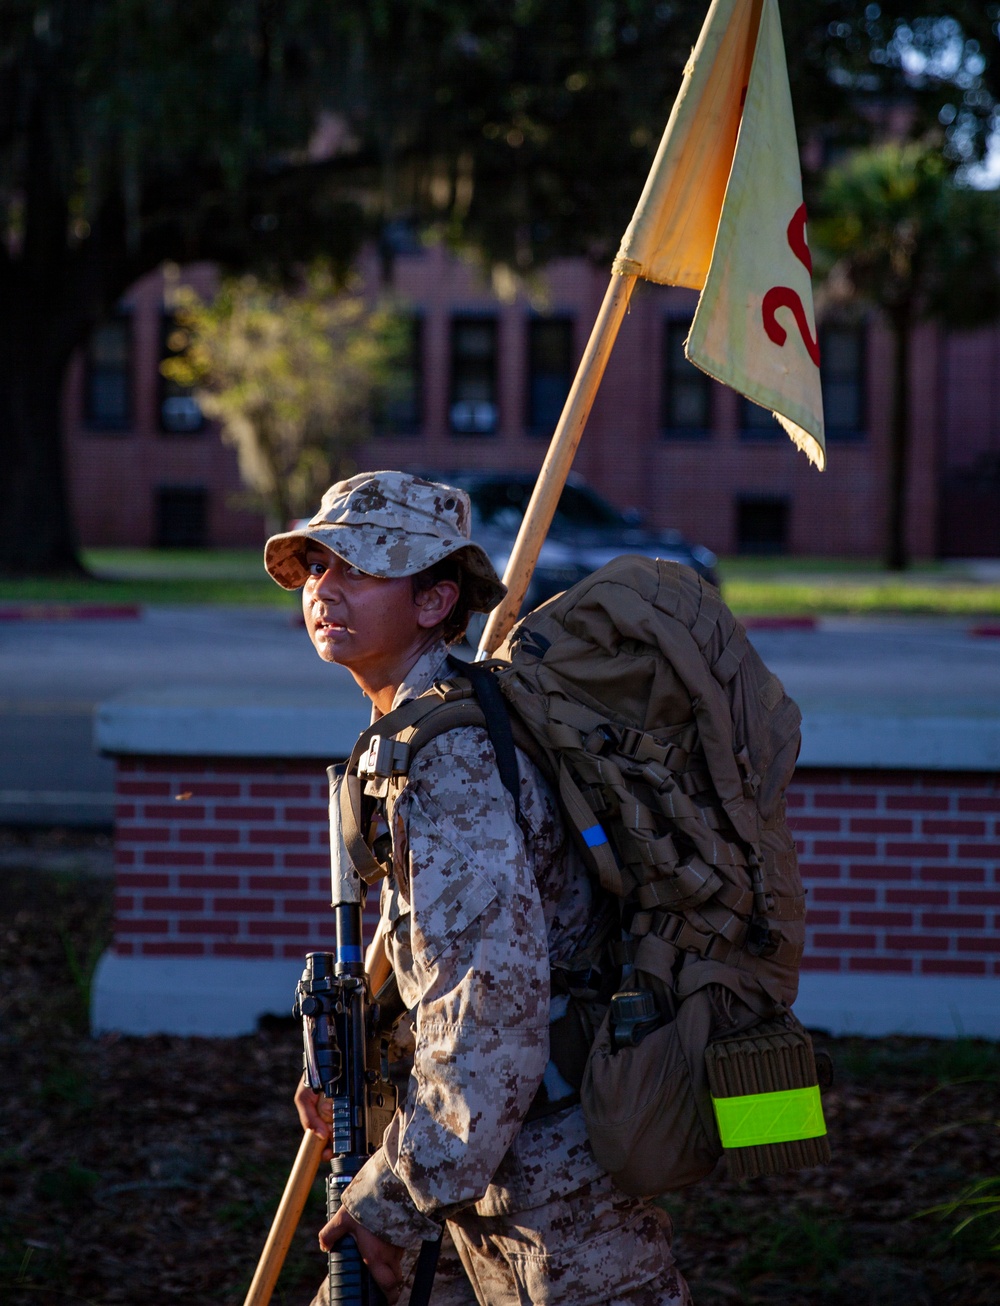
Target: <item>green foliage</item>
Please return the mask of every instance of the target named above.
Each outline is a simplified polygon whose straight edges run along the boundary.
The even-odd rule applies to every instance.
[[[952,1200],[939,1204],[919,1213],[922,1216],[935,1216],[943,1220],[961,1217],[951,1230],[951,1237],[960,1239],[966,1231],[974,1232],[980,1240],[986,1240],[986,1250],[995,1254],[1000,1253],[1000,1177],[991,1177],[978,1180],[962,1189]]]
[[[861,1039],[843,1040],[837,1052],[838,1067],[852,1078],[864,1083],[888,1084],[893,1080],[912,1080],[916,1077],[938,1085],[1000,1079],[1000,1044],[989,1040],[958,1037],[954,1039],[919,1039],[887,1038],[877,1041]]]
[[[387,308],[370,308],[360,296],[340,292],[328,271],[313,268],[300,288],[292,293],[248,275],[226,281],[213,303],[203,303],[192,290],[179,290],[175,313],[178,325],[171,345],[180,352],[160,365],[165,377],[194,389],[205,413],[221,422],[223,439],[237,450],[242,478],[276,530],[284,529],[290,518],[312,511],[325,487],[353,470],[352,452],[369,432],[374,391],[391,383],[392,365],[402,345],[399,322]]]

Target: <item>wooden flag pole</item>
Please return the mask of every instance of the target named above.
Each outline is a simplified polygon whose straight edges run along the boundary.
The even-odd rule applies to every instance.
[[[323,1152],[330,1143],[310,1130],[305,1132],[243,1306],[268,1306],[307,1198],[319,1167]]]
[[[636,276],[616,274],[612,277],[548,450],[503,576],[508,591],[506,597],[490,615],[481,638],[477,661],[489,657],[499,646],[515,624],[544,540],[550,526],[631,295]]]

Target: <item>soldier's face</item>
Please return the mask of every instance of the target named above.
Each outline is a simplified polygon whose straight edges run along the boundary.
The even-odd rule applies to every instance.
[[[391,664],[403,656],[424,633],[420,606],[415,602],[411,578],[381,578],[368,575],[321,545],[309,547],[305,559],[309,577],[302,591],[303,612],[310,639],[322,659],[363,674],[381,664]]]

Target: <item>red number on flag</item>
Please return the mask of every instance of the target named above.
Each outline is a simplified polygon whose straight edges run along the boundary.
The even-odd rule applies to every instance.
[[[804,307],[798,292],[788,286],[774,286],[766,292],[762,305],[763,325],[768,338],[782,348],[787,338],[787,331],[778,321],[776,315],[778,309],[787,308],[791,310],[808,354],[816,367],[820,365],[819,341],[812,336]],[[786,234],[789,247],[811,274],[812,262],[805,234],[806,218],[806,208],[804,203],[799,206],[788,225]]]

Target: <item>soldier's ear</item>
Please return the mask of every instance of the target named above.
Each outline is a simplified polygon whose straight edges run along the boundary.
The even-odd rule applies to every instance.
[[[447,620],[459,598],[460,586],[453,580],[441,580],[415,594],[414,601],[418,609],[417,620],[420,627],[424,629],[432,629]]]

